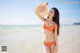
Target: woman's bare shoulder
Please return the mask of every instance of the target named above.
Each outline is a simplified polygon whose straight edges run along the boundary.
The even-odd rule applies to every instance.
[[[52,24],[53,25],[56,27],[57,27],[57,23],[53,21]]]

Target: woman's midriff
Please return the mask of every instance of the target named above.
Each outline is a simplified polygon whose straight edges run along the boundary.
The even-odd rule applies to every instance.
[[[44,36],[44,41],[47,41],[45,42],[50,41],[54,41],[54,38],[49,36],[44,35],[45,37]]]
[[[45,30],[43,32],[44,40],[42,41],[54,41],[55,37],[54,39],[54,35],[53,32],[52,32]]]

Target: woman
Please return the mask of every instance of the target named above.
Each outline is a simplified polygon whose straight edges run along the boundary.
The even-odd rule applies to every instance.
[[[59,35],[59,12],[57,8],[54,7],[50,9],[48,14],[47,19],[42,16],[41,15],[39,12],[40,9],[39,10],[35,10],[35,13],[43,21],[43,34],[44,34],[44,41],[43,41],[44,47],[45,47],[45,51],[46,53],[57,53],[58,50],[58,35]],[[41,9],[41,10],[43,10]],[[40,7],[39,7],[40,8]]]

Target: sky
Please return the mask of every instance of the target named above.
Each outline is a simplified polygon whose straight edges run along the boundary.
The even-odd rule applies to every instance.
[[[34,8],[41,3],[48,2],[48,9],[52,9],[50,8],[55,7],[59,10],[60,16],[60,24],[73,24],[75,22],[80,22],[80,9],[79,11],[80,7],[80,1],[78,0],[0,0],[0,25],[41,25],[42,23],[42,21],[36,16],[34,12]]]

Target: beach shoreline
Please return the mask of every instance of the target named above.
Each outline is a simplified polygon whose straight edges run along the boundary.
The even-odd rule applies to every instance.
[[[5,53],[44,53],[43,42],[42,44],[43,40],[43,35],[42,31],[41,26],[40,27],[36,27],[32,28],[33,27],[29,28],[24,28],[26,27],[20,28],[0,28],[0,47],[3,46],[7,46],[7,52]],[[59,48],[58,53],[80,53],[80,49],[79,44],[80,46],[80,41],[79,36],[80,38],[79,34],[80,36],[80,29],[79,31],[80,27],[80,26],[60,26],[60,34],[58,38],[58,43],[59,47],[57,48]],[[3,53],[1,50],[0,53]]]

